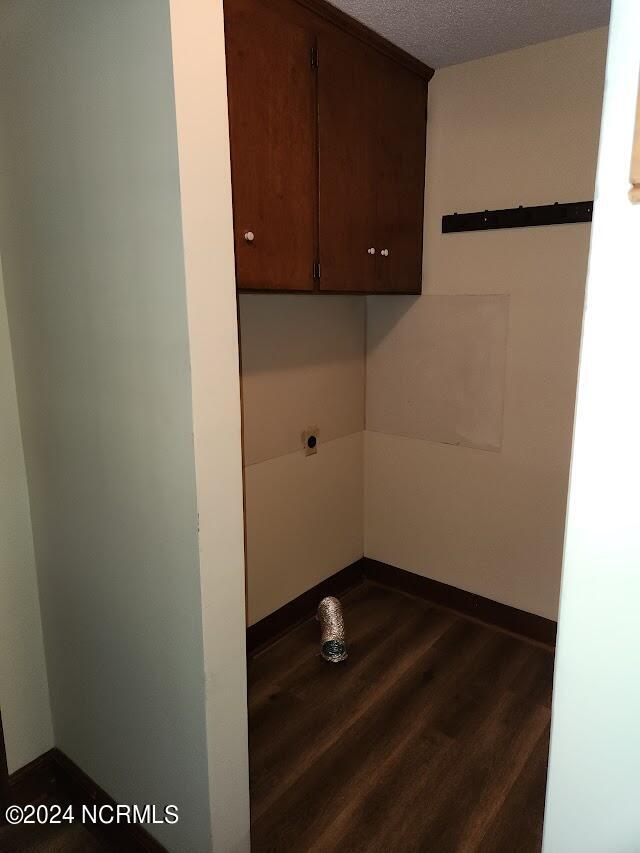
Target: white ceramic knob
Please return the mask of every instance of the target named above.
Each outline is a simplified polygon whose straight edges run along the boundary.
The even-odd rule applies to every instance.
[[[375,254],[375,248],[369,248],[368,250],[368,254],[373,255]]]
[[[385,257],[387,257],[389,254],[389,250],[387,249],[382,249],[381,251],[381,255]]]
[[[254,233],[251,231],[246,231],[244,235],[244,239],[248,242],[250,243],[254,241],[254,237],[255,237]]]

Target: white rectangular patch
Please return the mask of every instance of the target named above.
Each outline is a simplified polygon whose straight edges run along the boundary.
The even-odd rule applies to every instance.
[[[366,423],[368,430],[493,451],[501,449],[502,439],[509,296],[504,295],[425,295],[426,310],[410,311],[414,299],[397,299],[380,310],[369,312],[367,336],[368,341]]]

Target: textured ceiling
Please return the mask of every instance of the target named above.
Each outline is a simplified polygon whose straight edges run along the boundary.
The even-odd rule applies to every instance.
[[[605,25],[609,20],[610,0],[331,0],[332,3],[432,67],[436,68],[490,55]]]

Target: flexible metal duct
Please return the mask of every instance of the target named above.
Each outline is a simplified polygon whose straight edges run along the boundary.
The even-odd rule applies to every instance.
[[[347,658],[347,649],[345,637],[344,621],[340,602],[337,598],[329,596],[321,600],[318,606],[317,617],[321,626],[321,654],[324,659],[330,662],[337,663]]]

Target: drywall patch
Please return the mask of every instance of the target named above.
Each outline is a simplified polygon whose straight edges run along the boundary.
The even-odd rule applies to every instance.
[[[368,312],[367,392],[366,426],[368,430],[493,451],[501,449],[502,439],[509,296],[503,295],[429,295],[421,297],[422,311],[411,310],[411,303],[404,299],[395,300]]]

